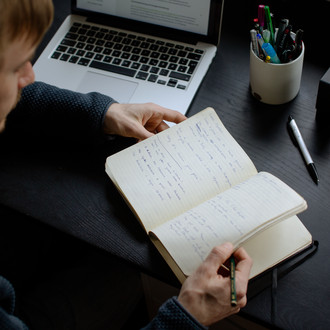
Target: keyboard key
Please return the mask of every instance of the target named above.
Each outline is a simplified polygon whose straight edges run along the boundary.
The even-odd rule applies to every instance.
[[[105,62],[92,61],[90,65],[90,67],[107,71],[111,72],[128,76],[133,77],[135,76],[136,72],[137,71],[130,68],[127,68],[110,64],[104,63]]]
[[[77,56],[71,56],[70,60],[68,61],[71,63],[76,63],[79,59],[79,57]]]
[[[192,74],[197,66],[198,64],[198,62],[194,61],[190,61],[188,65],[189,68],[187,73],[190,74]]]
[[[159,64],[159,67],[162,68],[166,68],[168,64],[167,62],[163,61],[162,60]]]
[[[103,62],[110,63],[111,62],[113,58],[110,56],[105,56],[103,60]]]
[[[156,66],[158,64],[158,60],[154,59],[150,59],[149,64],[152,66]]]
[[[92,52],[87,52],[85,55],[86,58],[92,59],[94,57],[94,53]]]
[[[155,59],[159,58],[160,54],[159,52],[152,52],[150,56],[150,57]]]
[[[70,55],[68,54],[62,54],[60,58],[61,61],[67,61],[69,59]]]
[[[94,58],[95,60],[100,61],[103,59],[103,55],[99,54],[96,54]]]
[[[67,52],[68,53],[73,55],[74,53],[75,55],[76,49],[71,47],[70,47]]]
[[[94,52],[98,53],[102,53],[103,49],[103,47],[97,46],[94,48]]]
[[[174,79],[170,79],[167,84],[167,86],[171,87],[175,87],[177,83],[177,80]]]
[[[138,68],[142,65],[139,63],[134,62],[133,64],[132,62],[131,68],[136,69],[140,69]]]
[[[76,40],[78,38],[78,34],[73,33],[69,32],[68,32],[65,37],[67,39]]]
[[[169,48],[164,46],[160,47],[158,51],[162,53],[167,53],[167,52]]]
[[[189,60],[185,58],[181,58],[179,61],[179,64],[182,65],[187,65],[188,61]]]
[[[124,60],[121,65],[124,67],[129,67],[131,64],[131,62],[127,60]]]
[[[169,60],[171,63],[177,63],[179,59],[179,57],[175,56],[171,56]]]
[[[149,79],[148,77],[148,81],[152,82],[156,82],[158,78],[159,77],[155,74],[150,74]]]
[[[121,58],[125,59],[129,59],[131,55],[129,54],[131,53],[124,52],[123,54],[122,52]]]
[[[104,46],[107,48],[113,48],[114,44],[114,43],[109,41],[107,42],[106,42]]]
[[[61,41],[61,44],[67,46],[71,46],[71,47],[75,46],[76,42],[74,40],[64,39]]]
[[[88,43],[90,44],[94,44],[96,42],[96,38],[89,37],[87,40]]]
[[[170,63],[168,67],[169,70],[176,70],[177,66],[177,64]]]
[[[189,81],[191,76],[186,74],[181,73],[173,71],[172,71],[169,76],[169,77],[181,80],[188,81]]]
[[[78,34],[83,35],[85,35],[87,33],[87,29],[83,28],[81,28],[78,30]]]
[[[163,76],[167,76],[169,74],[169,70],[165,69],[162,69],[159,74]]]
[[[157,74],[159,72],[160,68],[154,66],[154,68],[153,66],[150,70],[150,74],[151,73]]]
[[[178,68],[178,72],[185,73],[187,71],[188,67],[180,65]]]
[[[66,52],[68,48],[68,47],[61,45],[59,45],[56,50],[60,52]]]
[[[145,65],[145,64],[141,66],[141,71],[143,71],[148,72],[150,68],[150,66],[149,65]]]
[[[139,71],[136,76],[137,79],[146,80],[148,76],[148,73],[140,71]]]
[[[116,65],[121,65],[119,64],[123,61],[122,60],[118,58],[113,58],[115,59],[111,62]]]
[[[85,49],[85,50],[90,51],[92,51],[94,48],[94,46],[90,44],[86,44]]]
[[[94,37],[96,33],[96,32],[92,30],[88,30],[86,34],[87,36]]]
[[[77,48],[82,49],[85,47],[85,43],[80,42],[79,41],[76,45]]]
[[[131,60],[135,62],[137,62],[138,61],[140,57],[137,55],[133,54],[130,59]]]
[[[86,36],[80,35],[78,39],[77,40],[81,42],[86,42],[87,38]]]
[[[195,60],[198,61],[200,60],[201,56],[200,54],[193,53],[189,53],[187,57],[189,59]]]
[[[87,66],[89,64],[90,60],[85,58],[80,58],[80,60],[78,62],[79,65]]]
[[[56,51],[51,55],[51,58],[56,59],[58,59],[61,55],[61,53]]]
[[[77,51],[76,55],[79,56],[84,56],[85,52],[85,51],[80,49],[80,50]]]
[[[121,56],[121,52],[118,50],[114,50],[112,53],[113,56],[116,57],[120,57]]]
[[[141,57],[139,61],[141,61],[139,62],[144,64],[148,63],[149,60],[148,57]]]

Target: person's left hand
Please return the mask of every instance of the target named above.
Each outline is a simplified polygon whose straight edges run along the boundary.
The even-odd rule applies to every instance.
[[[170,122],[179,123],[186,119],[186,117],[177,111],[171,110],[152,103],[138,104],[125,104],[113,103],[109,108],[105,116],[105,118],[103,130],[105,134],[111,134],[120,135],[126,137],[132,137],[141,140],[145,139],[170,127],[164,121]]]

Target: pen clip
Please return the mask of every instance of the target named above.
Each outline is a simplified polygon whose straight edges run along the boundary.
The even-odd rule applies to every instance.
[[[293,143],[297,148],[298,146],[298,144],[296,139],[293,133],[292,129],[290,125],[290,122],[293,118],[290,116],[289,116],[287,124],[287,129],[290,137]]]

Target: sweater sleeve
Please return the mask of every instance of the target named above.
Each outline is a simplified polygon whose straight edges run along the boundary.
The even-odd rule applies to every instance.
[[[13,288],[9,281],[4,278],[0,276],[0,328],[8,330],[28,330],[27,326],[23,322],[13,315],[15,303],[15,293]]]
[[[84,94],[62,89],[40,82],[36,82],[23,89],[20,100],[15,108],[8,117],[6,130],[13,130],[21,134],[44,135],[49,136],[80,135],[88,137],[98,137],[102,136],[102,127],[106,111],[115,100],[105,95],[95,92]]]
[[[155,329],[170,330],[204,330],[209,329],[198,322],[191,314],[187,312],[184,308],[179,302],[176,297],[172,297],[172,298],[166,301],[160,308],[155,318],[145,327],[141,330],[157,330]]]

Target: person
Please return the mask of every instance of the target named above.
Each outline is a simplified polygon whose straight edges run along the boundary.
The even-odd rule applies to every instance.
[[[89,137],[100,137],[108,135],[116,135],[142,140],[168,128],[167,122],[179,123],[187,118],[178,112],[151,103],[143,104],[120,104],[110,97],[97,93],[80,94],[35,81],[31,60],[39,43],[52,21],[53,9],[51,0],[0,0],[0,78],[2,82],[0,92],[0,132],[19,131],[22,127],[32,134],[64,134],[68,133],[83,134]],[[230,242],[214,247],[203,263],[183,284],[178,297],[172,297],[161,306],[158,313],[144,329],[202,329],[238,311],[246,305],[247,299],[246,295],[249,275],[253,261],[242,247],[236,250]],[[0,329],[27,329],[26,323],[15,315],[15,292],[11,283],[0,275]],[[237,307],[232,307],[230,301],[230,281],[229,274],[222,273],[223,266],[232,254],[236,261],[236,275]]]

